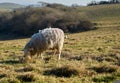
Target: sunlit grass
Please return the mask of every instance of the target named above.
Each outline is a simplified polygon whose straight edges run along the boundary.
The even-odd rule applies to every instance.
[[[79,12],[81,17],[84,16],[82,17],[86,16],[85,17],[94,21],[108,21],[112,20],[112,22],[117,21],[119,21],[120,16],[119,18],[120,13],[119,9],[120,11],[120,4],[111,4],[109,5],[100,5],[94,6],[80,7],[77,8]]]
[[[119,69],[120,64],[119,59],[120,61],[120,46],[120,34],[118,29],[116,28],[101,28],[97,30],[71,34],[67,34],[69,39],[65,39],[65,42],[62,54],[63,55],[60,61],[58,61],[56,56],[54,56],[46,62],[45,59],[41,61],[41,58],[34,57],[33,62],[29,63],[20,63],[19,61],[19,57],[23,55],[23,51],[20,50],[22,50],[29,39],[30,38],[24,39],[10,40],[4,41],[0,41],[0,82],[18,82],[16,83],[25,82],[37,82],[44,83],[48,82],[50,83],[54,83],[58,82],[59,83],[63,82],[67,83],[71,82],[80,83],[85,82],[83,83],[90,82],[112,82],[118,79],[120,79],[119,73],[120,67]],[[76,71],[75,75],[74,72],[67,76],[69,76],[70,77],[65,77],[69,72],[70,71]],[[66,74],[61,74],[61,76],[57,76],[59,72],[66,72]],[[45,58],[49,57],[47,53],[44,54],[44,58]],[[63,69],[67,70],[63,71]]]
[[[120,11],[120,4],[115,4],[117,5],[112,4],[114,5],[102,5],[98,6],[82,7],[78,8],[81,17],[85,17],[84,16],[92,21],[98,29],[90,31],[77,33],[70,33],[66,34],[69,38],[65,39],[64,46],[61,57],[61,60],[57,61],[57,56],[53,56],[51,57],[47,54],[51,54],[49,50],[45,53],[44,54],[43,53],[44,57],[43,61],[40,57],[38,59],[35,55],[32,62],[30,63],[20,63],[19,61],[19,57],[23,56],[23,51],[22,51],[25,45],[29,40],[29,38],[24,39],[6,40],[0,40],[0,83],[20,83],[24,82],[39,83],[90,83],[94,82],[103,83],[111,83],[116,80],[120,80],[120,21],[119,17]],[[8,36],[2,36],[3,38]]]

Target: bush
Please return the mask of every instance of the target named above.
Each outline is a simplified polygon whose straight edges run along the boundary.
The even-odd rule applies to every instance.
[[[93,28],[93,24],[88,20],[84,20],[80,19],[80,17],[78,13],[78,10],[76,9],[70,8],[72,7],[68,7],[61,5],[57,5],[53,4],[53,6],[51,5],[47,6],[49,7],[35,8],[27,8],[15,10],[11,12],[0,15],[0,27],[1,25],[0,31],[3,32],[9,33],[13,33],[17,35],[24,36],[29,36],[36,32],[38,32],[39,29],[43,29],[50,26],[53,27],[57,27],[61,28],[65,32],[73,32],[71,33],[75,32],[84,31],[95,29]]]
[[[79,21],[79,23],[77,24],[73,24],[68,27],[69,31],[72,32],[79,32],[83,31],[94,30],[96,28],[94,28],[92,23],[90,21],[86,20],[84,21]]]

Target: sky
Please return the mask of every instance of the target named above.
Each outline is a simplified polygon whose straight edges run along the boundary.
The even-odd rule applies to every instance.
[[[69,5],[69,6],[73,4],[78,4],[78,5],[86,5],[88,3],[94,0],[0,0],[0,3],[3,3],[3,2],[12,2],[12,3],[23,4],[23,5],[29,5],[29,4],[37,4],[39,1],[48,2],[48,3],[60,3],[60,4]],[[95,1],[101,1],[101,0],[95,0]],[[105,0],[104,1],[105,1]],[[107,1],[107,0],[106,1]]]

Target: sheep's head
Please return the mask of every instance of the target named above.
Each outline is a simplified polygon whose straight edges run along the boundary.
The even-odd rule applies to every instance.
[[[23,57],[20,57],[20,62],[30,62],[31,60],[31,56],[35,54],[34,49],[32,48],[27,48],[26,50],[26,48],[22,51],[24,51],[24,53]]]
[[[26,56],[30,55],[31,56],[35,55],[36,51],[34,46],[32,42],[30,41],[25,45],[24,50],[24,56]]]
[[[31,56],[36,54],[36,50],[32,47],[31,46],[28,50],[28,54],[31,55]]]
[[[20,59],[20,62],[24,63],[25,62],[30,62],[31,61],[31,57],[30,56],[26,56],[24,57],[20,57],[19,61]]]

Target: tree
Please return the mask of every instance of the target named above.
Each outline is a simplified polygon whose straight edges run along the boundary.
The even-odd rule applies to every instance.
[[[100,0],[99,5],[102,4],[109,4],[109,2],[107,1],[101,1]]]
[[[120,0],[110,0],[110,3],[120,3]]]
[[[96,1],[95,0],[91,1],[88,5],[88,6],[97,5],[98,5]]]
[[[37,2],[43,7],[48,6],[46,5],[50,4],[42,1]]]

